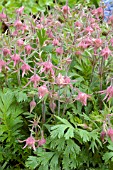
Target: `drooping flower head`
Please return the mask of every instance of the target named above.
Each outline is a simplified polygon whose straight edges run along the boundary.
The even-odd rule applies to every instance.
[[[111,139],[113,143],[113,129],[111,127],[109,130],[108,128],[107,134]]]
[[[20,60],[20,55],[18,54],[13,54],[11,57],[11,58],[14,62],[14,67],[19,63],[21,59]]]
[[[22,72],[22,76],[23,78],[25,74],[29,71],[30,71],[30,66],[27,64],[23,64],[21,67]]]
[[[39,99],[43,98],[45,95],[49,93],[48,89],[47,89],[46,85],[45,85],[38,87],[38,93]]]
[[[21,15],[24,9],[24,6],[23,6],[18,9],[16,11],[17,14]]]
[[[7,67],[7,63],[3,60],[0,59],[0,72],[1,72],[3,68],[10,69]]]
[[[30,103],[30,114],[36,106],[36,103],[33,99]]]
[[[47,62],[38,63],[38,65],[43,67],[41,70],[41,74],[43,72],[47,73],[50,72],[52,76],[54,76],[53,63],[52,65],[51,61],[45,61]]]
[[[62,7],[62,10],[64,14],[70,14],[70,7],[67,5],[66,5]]]
[[[21,143],[26,142],[25,147],[24,145],[23,149],[27,147],[27,146],[31,148],[33,148],[34,151],[36,151],[35,143],[39,141],[34,139],[36,138],[34,138],[31,134],[30,137],[29,137],[25,140],[21,141],[20,139],[19,142]]]
[[[75,99],[81,102],[82,104],[82,105],[86,106],[87,104],[87,99],[91,97],[92,96],[88,95],[85,93],[79,91],[78,94],[77,98]]]
[[[4,48],[3,51],[3,55],[6,56],[11,54],[10,49],[6,48]]]
[[[41,79],[37,74],[34,74],[34,75],[30,77],[30,81],[23,87],[25,88],[26,87],[32,82],[35,89],[37,86],[37,85]]]
[[[110,85],[106,90],[99,91],[99,93],[103,94],[107,94],[106,95],[103,100],[106,100],[106,98],[108,102],[113,96],[113,86]]]
[[[111,53],[111,50],[107,47],[105,47],[101,52],[101,54],[104,58],[106,60]]]

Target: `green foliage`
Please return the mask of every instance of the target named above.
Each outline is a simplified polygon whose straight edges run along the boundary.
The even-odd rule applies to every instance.
[[[23,126],[22,122],[23,123],[21,115],[23,111],[20,105],[17,105],[13,91],[5,89],[2,92],[0,89],[0,123],[1,121],[0,128],[0,155],[1,169],[3,168],[4,169],[9,162],[10,161],[16,160],[18,158],[17,162],[21,161],[20,160],[19,156],[20,156],[22,151],[18,144],[18,139],[22,137],[22,135],[20,135],[21,127]]]

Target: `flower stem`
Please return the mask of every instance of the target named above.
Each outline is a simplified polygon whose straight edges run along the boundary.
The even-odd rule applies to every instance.
[[[42,104],[42,123],[45,123],[45,101],[43,99]]]

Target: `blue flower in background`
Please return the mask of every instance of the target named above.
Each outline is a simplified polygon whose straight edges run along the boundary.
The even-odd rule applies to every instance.
[[[103,0],[104,3],[106,7],[104,9],[104,21],[108,21],[109,17],[113,14],[113,0]]]

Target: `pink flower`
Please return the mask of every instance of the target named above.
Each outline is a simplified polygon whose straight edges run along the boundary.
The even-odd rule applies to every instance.
[[[20,40],[17,40],[17,45],[19,46],[23,46],[24,45],[24,41],[22,39],[18,39]]]
[[[71,83],[71,79],[67,76],[65,76],[64,79],[64,84],[70,84]]]
[[[4,60],[0,60],[0,73],[4,67],[5,68],[9,69],[7,66],[5,61]]]
[[[58,47],[56,50],[56,52],[58,55],[62,55],[63,53],[63,48],[62,47]]]
[[[113,38],[110,39],[110,41],[113,48]]]
[[[97,39],[93,39],[94,45],[97,49],[98,48],[101,47],[102,43],[102,40],[99,38],[95,38]]]
[[[36,74],[34,74],[34,75],[30,77],[30,81],[24,86],[24,88],[28,86],[32,81],[33,83],[34,88],[36,88],[38,83],[39,83],[39,82],[41,78]]]
[[[59,45],[59,41],[56,39],[54,39],[52,43],[54,46],[58,46]]]
[[[84,49],[88,48],[92,43],[92,41],[88,38],[83,40],[78,44],[78,47],[80,47]]]
[[[0,21],[7,18],[6,14],[2,12],[1,14],[0,12]]]
[[[20,55],[19,54],[15,54],[11,56],[11,58],[14,62],[14,68],[16,65],[17,64],[19,63],[21,59],[20,60]]]
[[[92,27],[88,26],[89,27],[85,28],[85,31],[89,34],[91,34],[94,30],[93,31]]]
[[[45,144],[46,143],[46,139],[44,138],[40,139],[38,142],[38,146],[41,146]]]
[[[8,48],[4,48],[3,51],[3,55],[6,56],[11,54],[10,50]]]
[[[92,22],[91,27],[96,30],[100,30],[100,28],[98,24],[97,23],[93,23]]]
[[[108,128],[107,134],[111,139],[113,143],[113,129],[111,127],[109,130]]]
[[[95,19],[94,18],[90,18],[90,22],[93,23],[95,22]]]
[[[38,24],[35,26],[39,29],[42,29],[43,27],[43,25],[42,24]]]
[[[113,86],[109,86],[106,90],[99,91],[99,93],[103,94],[107,94],[106,95],[103,100],[106,100],[107,98],[107,101],[111,100],[109,99],[113,97]]]
[[[23,24],[20,20],[16,20],[14,24],[14,25],[18,31],[19,30],[22,28]]]
[[[106,135],[106,132],[104,131],[102,131],[100,135],[102,142],[104,142],[104,139]]]
[[[67,5],[66,5],[62,7],[63,13],[66,14],[70,14],[70,7]]]
[[[36,106],[36,103],[33,99],[30,103],[30,114]]]
[[[41,138],[38,142],[38,146],[41,146],[45,144],[46,143],[46,139],[44,137],[43,131],[41,131]]]
[[[65,83],[64,76],[63,76],[59,73],[57,78],[56,79],[56,84],[60,85],[59,86],[64,84]]]
[[[26,54],[29,55],[30,54],[32,49],[33,49],[30,45],[26,45],[25,48]]]
[[[50,72],[52,75],[53,76],[54,76],[53,63],[52,65],[51,61],[45,61],[47,62],[38,63],[38,65],[43,66],[42,71],[41,69],[41,74],[43,72],[48,73],[50,70]]]
[[[97,15],[99,16],[103,16],[104,13],[102,12],[104,12],[102,7],[98,7],[100,8],[97,8]]]
[[[20,143],[25,142],[26,142],[25,147],[24,145],[23,149],[27,147],[27,146],[31,148],[33,148],[34,151],[36,151],[35,143],[39,141],[40,140],[35,140],[35,139],[31,134],[30,137],[29,137],[25,140],[21,141],[20,139],[19,141]]]
[[[49,38],[54,38],[54,36],[51,30],[47,30],[46,32]]]
[[[27,32],[29,28],[28,27],[26,24],[23,24],[21,29],[22,31],[22,33],[23,35],[26,30]]]
[[[24,9],[23,5],[22,7],[21,7],[18,9],[16,11],[17,14],[21,15]]]
[[[78,95],[76,99],[76,100],[80,101],[85,107],[87,104],[87,99],[90,98],[90,95],[88,95],[85,93],[79,91]]]
[[[81,28],[82,27],[82,23],[79,21],[77,21],[74,23],[75,27]]]
[[[30,66],[27,64],[23,64],[21,67],[22,73],[22,77],[25,77],[23,76],[27,73],[26,72],[30,71]]]
[[[38,91],[39,99],[42,99],[45,95],[49,93],[48,89],[47,89],[46,85],[45,85],[38,87]]]
[[[105,47],[101,52],[101,54],[104,58],[106,60],[111,53],[111,50],[107,47]]]
[[[52,100],[54,99],[52,99],[49,104],[49,106],[52,112],[54,113],[56,106],[55,102]]]

